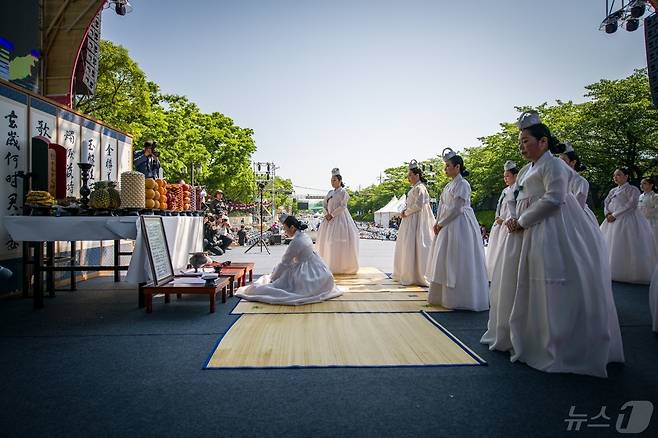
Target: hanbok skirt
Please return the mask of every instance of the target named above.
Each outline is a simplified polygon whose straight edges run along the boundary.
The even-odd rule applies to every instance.
[[[496,261],[500,253],[507,234],[509,233],[507,227],[503,224],[498,224],[494,222],[490,231],[488,243],[486,251],[486,267],[489,281],[492,281],[494,266]]]
[[[559,209],[539,223],[524,230],[520,256],[517,288],[510,320],[510,335],[513,351],[511,360],[524,362],[537,369],[547,372],[565,372],[607,377],[606,365],[610,362],[623,362],[624,358],[619,324],[612,293],[609,264],[605,242],[602,237],[573,196],[567,196]],[[523,212],[522,207],[516,211]]]
[[[425,278],[425,271],[432,243],[434,217],[429,206],[430,205],[426,205],[419,211],[403,219],[400,225],[395,246],[393,278],[394,279],[404,285],[414,285],[427,286],[428,282]]]
[[[329,267],[332,273],[337,274],[353,274],[357,272],[359,268],[358,256],[359,252],[359,232],[349,212],[346,209],[343,213],[335,217],[330,221],[325,220],[321,223],[316,244],[317,250],[319,254]]]
[[[333,276],[325,264],[316,253],[308,260],[297,263],[290,266],[280,265],[275,268],[273,275],[277,275],[276,279],[272,281],[272,275],[264,275],[252,284],[238,289],[235,295],[246,300],[273,304],[300,305],[320,302],[340,296],[342,292],[335,285]]]
[[[488,278],[486,270],[483,243],[478,223],[471,208],[465,208],[462,214],[450,222],[434,237],[427,266],[426,276],[430,284],[428,299],[431,304],[439,304],[446,308],[479,311],[489,309],[489,297]]]
[[[492,272],[492,278],[490,286],[490,309],[487,330],[481,339],[481,343],[488,344],[490,350],[508,351],[512,349],[512,345],[510,337],[510,318],[516,293],[517,285],[518,266],[524,234],[520,232],[509,233],[504,225],[505,230],[498,255],[494,261]]]
[[[604,221],[600,227],[609,250],[609,262],[613,281],[642,284],[649,284],[657,261],[657,251],[652,230],[647,220],[637,209],[621,215],[613,222]]]
[[[658,265],[653,274],[649,294],[649,303],[652,320],[652,328],[654,332],[658,332]]]

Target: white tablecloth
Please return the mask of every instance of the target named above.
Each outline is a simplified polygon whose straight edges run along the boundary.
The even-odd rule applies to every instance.
[[[146,282],[150,281],[151,271],[146,252],[146,247],[141,234],[141,227],[136,216],[113,217],[87,217],[81,216],[59,217],[46,216],[42,217],[34,216],[5,216],[4,224],[14,241],[92,241],[130,239],[135,241],[135,249],[133,253],[125,280],[134,283]],[[191,252],[198,252],[203,250],[203,221],[201,217],[173,216],[162,217],[173,266],[175,271],[186,268]]]
[[[2,219],[5,226],[14,241],[93,241],[127,239],[134,240],[137,235],[136,222],[138,217],[134,216],[116,217],[95,217],[73,216],[62,217],[44,216],[7,216]],[[162,219],[178,219],[179,217],[166,217]]]

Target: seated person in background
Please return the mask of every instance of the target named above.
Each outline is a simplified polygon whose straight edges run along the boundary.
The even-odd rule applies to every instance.
[[[291,238],[291,242],[287,248],[280,263],[275,267],[271,275],[264,275],[251,285],[239,288],[235,295],[246,300],[276,304],[297,305],[320,302],[340,296],[342,293],[335,285],[333,276],[325,263],[319,255],[313,251],[313,244],[310,237],[301,232],[308,227],[301,223],[293,216],[283,214],[280,219],[283,223],[284,233]]]
[[[238,236],[239,244],[240,246],[244,246],[246,242],[247,234],[246,230],[244,225],[241,225],[240,230],[237,232]]]
[[[489,236],[487,229],[485,225],[481,223],[479,223],[481,235],[484,244],[487,245]]]
[[[222,249],[217,231],[214,226],[214,217],[206,215],[203,219],[203,236],[204,250],[214,255],[220,256],[224,254],[224,250]]]
[[[231,237],[231,228],[228,217],[224,216],[219,224],[218,235],[220,242],[221,249],[225,251],[228,249],[231,249],[230,246],[233,242],[233,239]]]

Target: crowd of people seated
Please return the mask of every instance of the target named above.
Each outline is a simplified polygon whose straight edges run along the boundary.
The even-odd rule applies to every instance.
[[[204,250],[213,255],[222,255],[228,250],[230,250],[236,236],[240,245],[245,245],[247,235],[244,223],[241,224],[239,228],[233,228],[229,220],[227,206],[224,199],[222,190],[217,190],[211,200],[207,199],[203,204],[204,216],[203,220],[204,226],[203,232],[204,236]]]

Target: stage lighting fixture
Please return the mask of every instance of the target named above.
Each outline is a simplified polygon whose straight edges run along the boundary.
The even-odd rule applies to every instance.
[[[618,28],[618,23],[616,19],[611,19],[613,20],[608,20],[605,25],[605,31],[607,34],[611,34],[616,32]]]
[[[113,6],[116,13],[121,16],[125,16],[128,13],[132,12],[133,8],[128,0],[109,0],[104,4],[104,8],[109,8]]]
[[[635,18],[630,18],[626,20],[625,25],[625,29],[630,32],[632,32],[638,29],[639,27],[639,19]]]
[[[639,18],[643,16],[646,10],[646,4],[645,0],[636,0],[630,3],[630,13],[631,17],[635,18]]]

